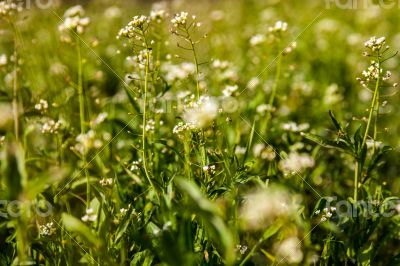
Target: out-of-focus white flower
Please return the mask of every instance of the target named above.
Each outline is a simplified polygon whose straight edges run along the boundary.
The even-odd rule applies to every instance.
[[[285,261],[290,264],[295,264],[300,263],[303,259],[303,253],[301,247],[301,241],[296,237],[291,237],[282,241],[276,248],[276,254],[279,259],[280,260]]]
[[[194,102],[188,109],[186,109],[183,115],[183,118],[185,122],[195,126],[198,129],[204,128],[210,125],[211,122],[217,117],[218,111],[218,104],[216,100],[208,96],[201,96],[198,101]]]
[[[39,103],[35,105],[35,108],[36,110],[44,112],[47,111],[48,107],[48,102],[46,100],[42,99],[40,99]]]
[[[18,3],[18,1],[8,0],[2,0],[4,1],[0,1],[0,18],[3,17],[9,17],[14,15],[22,11],[23,9],[21,3]]]
[[[298,124],[294,122],[290,122],[282,124],[282,129],[286,130],[287,131],[296,132],[300,132],[308,130],[310,126],[308,123]]]
[[[315,163],[314,159],[309,155],[305,153],[301,154],[300,154],[296,152],[290,152],[287,158],[279,162],[279,167],[283,172],[288,173],[298,173],[304,171],[305,169],[314,167]]]
[[[244,202],[240,209],[240,218],[242,226],[246,229],[253,230],[259,230],[263,229],[273,222],[276,218],[289,216],[295,209],[295,207],[289,194],[284,190],[280,188],[267,188],[267,189],[256,191],[244,197]]]
[[[73,148],[81,154],[83,154],[87,152],[91,149],[93,148],[97,149],[101,147],[103,145],[103,141],[99,138],[96,135],[95,131],[91,130],[90,130],[85,134],[79,134],[76,138],[77,143]]]
[[[231,96],[238,90],[238,86],[236,85],[228,85],[224,88],[223,93],[223,94],[225,97],[229,97]]]
[[[255,35],[250,38],[250,42],[251,46],[256,46],[264,42],[265,42],[266,38],[265,35],[261,34],[257,34]]]
[[[87,17],[83,17],[85,14],[85,12],[81,5],[77,5],[68,9],[64,14],[64,19],[63,23],[59,26],[59,31],[64,33],[68,31],[74,31],[79,34],[83,34],[86,28],[89,24],[91,20]]]
[[[113,179],[111,178],[104,178],[100,180],[99,183],[101,186],[111,186],[113,183]]]
[[[41,129],[42,133],[55,134],[59,132],[59,131],[62,127],[64,122],[61,120],[55,121],[51,119],[47,120],[49,121],[44,122]]]
[[[1,56],[0,54],[0,67],[5,66],[7,65],[8,61],[7,56],[6,54],[2,54]]]
[[[269,27],[269,32],[277,33],[286,32],[288,27],[288,24],[285,22],[281,21],[277,21],[273,27]]]
[[[121,16],[122,12],[120,8],[116,6],[112,6],[108,8],[107,8],[104,13],[104,15],[106,18],[111,19],[117,18]]]
[[[87,209],[85,214],[81,219],[82,221],[87,222],[95,222],[97,218],[97,215],[95,214],[93,209],[92,208],[88,208],[90,209]]]
[[[174,65],[169,63],[164,63],[161,68],[161,70],[165,75],[165,77],[166,81],[170,82],[174,82],[186,79],[189,76],[195,73],[196,69],[195,65],[192,63],[184,62],[178,65]]]

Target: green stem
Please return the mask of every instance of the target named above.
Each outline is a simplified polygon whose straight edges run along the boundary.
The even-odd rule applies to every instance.
[[[374,129],[374,134],[373,138],[374,142],[373,149],[373,153],[375,153],[376,149],[376,143],[378,131],[378,124],[379,114],[380,108],[379,91],[378,89],[377,95],[375,109]]]
[[[14,128],[14,132],[17,143],[19,140],[19,101],[18,97],[19,93],[18,84],[18,55],[17,51],[18,47],[18,36],[17,27],[13,21],[9,21],[13,29],[14,35],[14,60],[13,81],[13,95],[12,106],[13,112]]]
[[[271,114],[275,100],[276,96],[277,89],[278,87],[281,74],[281,70],[283,53],[280,50],[279,45],[278,47],[278,51],[280,51],[279,55],[278,56],[276,73],[268,104],[269,104],[270,110],[267,111],[266,118],[265,122],[261,131],[264,134],[267,129],[272,116]]]
[[[81,42],[79,37],[77,34],[76,41],[77,50],[78,64],[78,91],[79,101],[80,123],[80,127],[81,133],[82,135],[86,134],[86,130],[85,109],[85,96],[83,82],[83,69],[81,49]],[[87,185],[86,194],[87,200],[86,204],[88,209],[90,205],[90,180],[88,171],[87,166],[87,153],[86,148],[85,146],[83,151],[82,158],[83,164],[86,180]]]
[[[145,71],[144,92],[143,112],[142,127],[142,148],[143,166],[146,177],[149,183],[157,195],[158,197],[157,191],[151,178],[148,171],[147,162],[147,153],[146,155],[147,147],[147,136],[146,132],[147,112],[147,108],[148,86],[148,80],[149,70],[150,58],[149,49],[147,49],[146,52],[146,60]]]
[[[359,164],[357,159],[356,158],[355,164],[354,181],[354,195],[353,197],[355,202],[357,202],[358,198],[358,184],[359,168]]]

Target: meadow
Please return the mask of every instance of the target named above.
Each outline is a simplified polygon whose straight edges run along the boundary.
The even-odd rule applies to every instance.
[[[377,1],[285,1],[275,0],[141,1],[103,0],[81,1],[0,0],[0,265],[266,265],[400,265],[400,205],[399,150],[400,110],[398,90],[400,59],[396,52],[400,49],[400,4]]]

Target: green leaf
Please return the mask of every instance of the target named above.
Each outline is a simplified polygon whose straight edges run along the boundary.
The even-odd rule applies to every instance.
[[[78,219],[73,216],[63,212],[62,217],[62,221],[66,229],[71,232],[76,234],[88,245],[95,248],[100,249],[103,245],[103,244],[102,240],[97,237],[91,230],[91,229]]]
[[[301,135],[307,139],[318,144],[319,145],[326,148],[339,150],[340,151],[351,155],[354,156],[354,154],[352,148],[346,144],[347,143],[341,141],[337,142],[331,141],[317,135],[309,133],[306,133],[302,132]]]

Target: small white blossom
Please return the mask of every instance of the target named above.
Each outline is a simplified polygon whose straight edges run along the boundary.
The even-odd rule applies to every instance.
[[[373,51],[378,51],[382,49],[382,47],[384,47],[386,43],[386,39],[387,38],[383,37],[378,38],[374,36],[369,39],[369,40],[364,43],[365,47],[371,49]]]
[[[0,67],[6,66],[8,62],[8,59],[6,54],[2,54],[1,56],[0,54]]]
[[[281,161],[280,160],[279,166],[281,170],[285,172],[296,173],[301,172],[307,169],[307,168],[311,168],[315,166],[315,162],[313,158],[309,155],[305,153],[301,154],[300,154],[296,152],[290,152],[287,158]]]
[[[40,99],[39,103],[35,105],[35,108],[36,110],[44,112],[47,111],[48,107],[48,102],[46,100],[42,99]]]
[[[277,21],[273,27],[269,27],[269,32],[277,33],[286,32],[288,27],[288,24],[286,22],[278,21]]]
[[[49,236],[53,235],[56,231],[56,229],[53,222],[51,222],[44,225],[40,225],[39,228],[39,234],[42,236]]]
[[[23,9],[20,3],[17,3],[17,1],[7,0],[2,0],[4,1],[0,1],[0,18],[3,17],[9,17],[14,15],[22,11]]]
[[[59,31],[63,33],[67,32],[72,30],[79,34],[83,34],[86,28],[89,24],[90,23],[90,19],[88,17],[84,17],[85,12],[82,6],[78,5],[68,9],[64,14],[64,19],[63,23],[59,26]]]
[[[175,15],[171,22],[175,27],[186,27],[188,16],[188,12],[181,12],[177,14],[175,14]]]
[[[300,263],[303,259],[303,253],[301,247],[301,241],[296,237],[291,237],[284,240],[280,243],[276,249],[277,257],[291,264],[296,264]]]
[[[95,214],[93,209],[91,208],[90,208],[86,210],[86,214],[81,218],[82,221],[87,222],[95,222],[97,219],[97,215]]]
[[[262,34],[257,34],[253,36],[252,36],[250,40],[251,47],[252,46],[256,46],[264,42],[265,42],[266,39],[264,35]]]
[[[99,183],[101,186],[111,186],[113,183],[113,179],[111,178],[104,178],[100,180]]]

